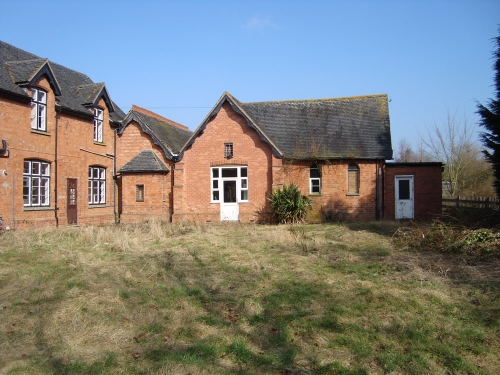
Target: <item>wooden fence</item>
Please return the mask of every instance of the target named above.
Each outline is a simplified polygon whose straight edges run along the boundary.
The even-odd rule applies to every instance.
[[[466,207],[471,208],[485,208],[500,209],[500,202],[499,198],[493,197],[485,197],[463,196],[455,196],[457,197],[449,196],[442,196],[442,205],[445,206]]]

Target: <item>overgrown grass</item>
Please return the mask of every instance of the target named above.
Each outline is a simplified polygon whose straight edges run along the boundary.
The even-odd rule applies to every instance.
[[[386,374],[500,374],[500,302],[498,258],[489,258],[488,265],[464,263],[461,258],[447,257],[432,248],[417,252],[393,246],[396,225],[390,223],[340,224],[296,226],[165,224],[155,222],[138,225],[51,229],[5,233],[0,238],[0,374]]]

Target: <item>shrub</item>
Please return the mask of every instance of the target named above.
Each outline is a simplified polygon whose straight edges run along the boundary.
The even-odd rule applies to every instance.
[[[303,222],[308,212],[312,207],[312,201],[306,196],[301,194],[298,186],[292,183],[291,185],[283,185],[283,190],[275,189],[268,199],[270,202],[270,209],[274,220],[279,223],[298,223]]]

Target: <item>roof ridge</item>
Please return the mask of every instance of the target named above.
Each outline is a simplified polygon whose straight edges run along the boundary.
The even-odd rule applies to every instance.
[[[315,102],[322,102],[339,101],[357,99],[380,97],[387,96],[387,94],[368,94],[366,95],[362,95],[352,96],[333,98],[327,98],[307,99],[299,100],[301,99],[287,100],[278,100],[247,102],[240,102],[243,104],[254,104],[277,103],[292,103]]]
[[[132,104],[132,110],[134,110],[145,115],[152,117],[156,119],[167,123],[183,130],[186,130],[191,132],[187,126],[181,124],[169,119],[162,116],[156,113],[146,109],[138,106],[134,104]]]

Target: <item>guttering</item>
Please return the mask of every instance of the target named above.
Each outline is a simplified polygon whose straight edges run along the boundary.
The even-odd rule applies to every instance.
[[[55,154],[54,158],[55,180],[54,194],[55,198],[55,202],[54,211],[56,224],[56,228],[58,228],[59,224],[58,211],[58,127],[59,113],[56,108],[56,112],[55,121],[56,119],[55,128]]]

